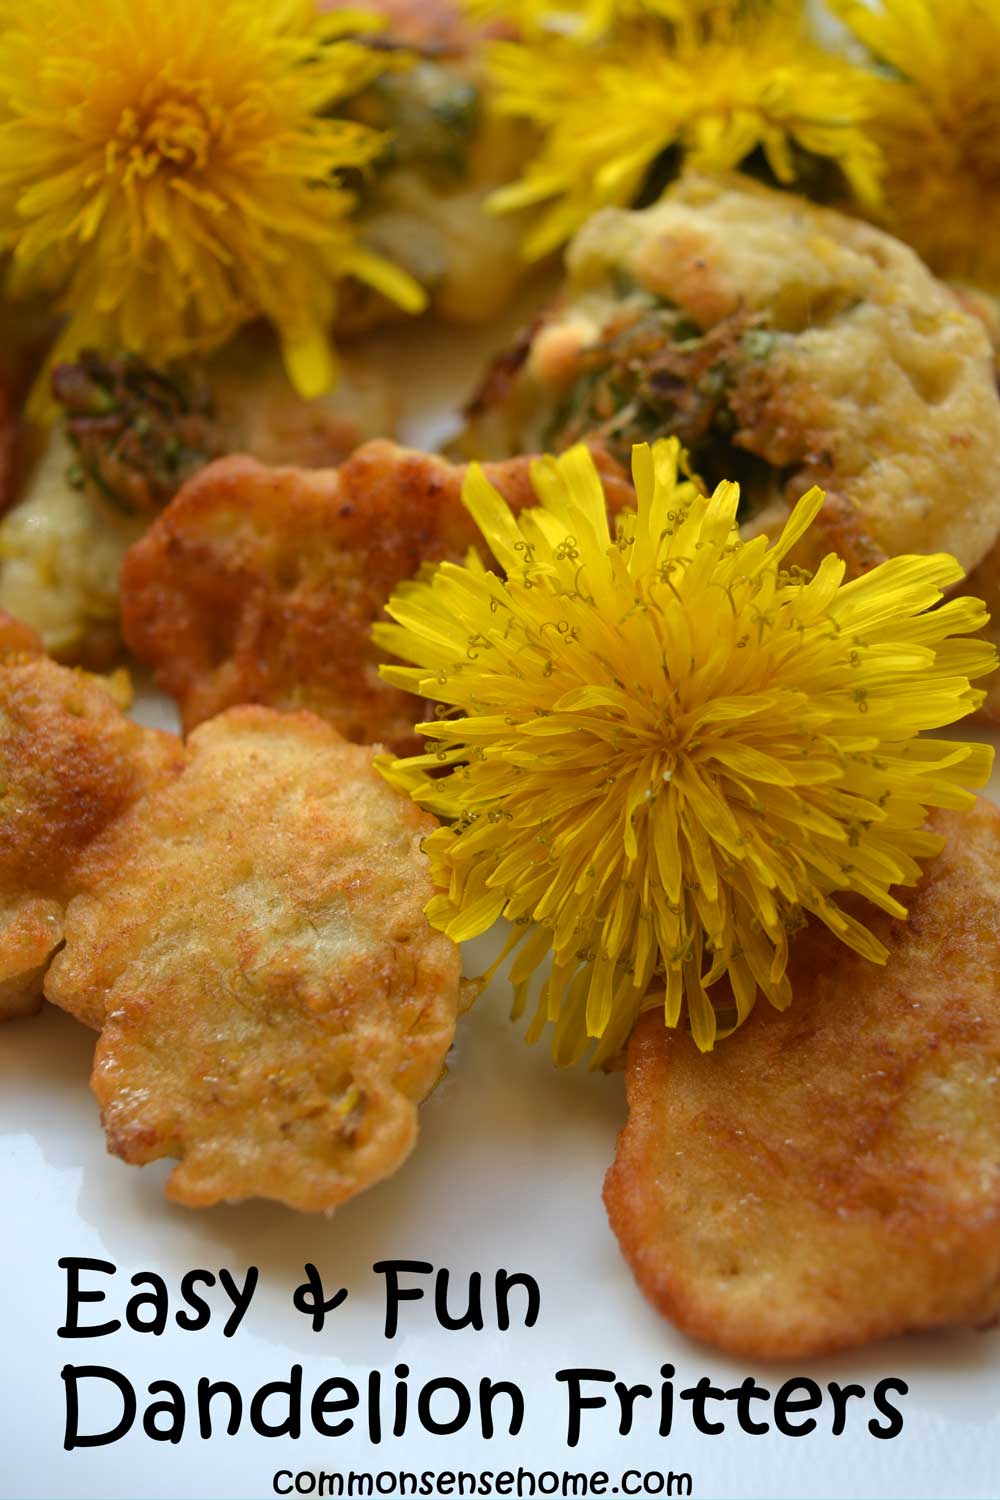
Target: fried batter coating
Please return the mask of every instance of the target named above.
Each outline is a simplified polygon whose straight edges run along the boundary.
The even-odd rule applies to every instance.
[[[31,1012],[40,1004],[42,979],[48,958],[63,938],[63,910],[78,881],[80,860],[92,841],[138,800],[182,753],[175,738],[142,728],[124,717],[114,684],[60,666],[37,654],[37,637],[7,615],[0,622],[0,1020]]]
[[[372,766],[373,751],[348,744],[316,717],[245,707],[224,714],[191,736],[184,765],[90,846],[65,916],[65,944],[45,978],[46,996],[100,1032],[92,1078],[112,1152],[138,1165],[168,1156],[181,1158],[167,1185],[168,1197],[193,1206],[262,1195],[303,1210],[328,1210],[396,1169],[415,1144],[417,1106],[439,1078],[454,1033],[459,993],[459,950],[429,926],[422,910],[432,893],[429,866],[418,845],[435,823],[387,785]]]
[[[29,626],[0,608],[0,658],[5,658],[12,653],[17,653],[39,655],[43,654],[43,647],[40,636]]]
[[[74,447],[61,426],[53,427],[27,471],[15,504],[0,524],[0,605],[37,628],[50,655],[102,669],[117,658],[121,645],[118,614],[119,573],[126,550],[146,529],[153,509],[171,497],[185,475],[221,452],[247,452],[266,462],[326,466],[340,462],[363,439],[392,433],[396,417],[396,399],[363,359],[346,361],[342,379],[333,391],[314,401],[300,399],[287,380],[273,334],[256,327],[245,330],[207,365],[167,376],[135,361],[107,361],[98,381],[88,360],[61,372]],[[211,408],[212,419],[175,398],[184,386],[208,388],[202,404]],[[103,399],[108,409],[104,419],[83,420],[88,387],[97,407]],[[122,401],[123,382],[112,378],[133,365],[131,402]]]
[[[27,398],[58,329],[58,320],[52,309],[50,298],[10,302],[0,288],[0,451],[0,515],[16,500],[22,471],[27,459],[25,449],[30,445],[25,441],[29,425],[24,418],[24,409]]]
[[[452,1040],[459,1004],[459,950],[422,915],[434,889],[420,841],[436,824],[378,775],[369,749],[349,745],[318,717],[250,707],[232,710],[182,741],[127,720],[111,686],[46,659],[20,623],[0,616],[0,1020],[31,1012],[44,995],[100,1032],[92,1081],[112,1151],[133,1163],[178,1156],[168,1195],[193,1205],[260,1195],[306,1209],[329,1209],[398,1167],[416,1137],[416,1107],[437,1081]]]
[[[335,386],[321,396],[307,401],[290,385],[273,331],[261,324],[245,329],[209,362],[206,374],[212,392],[223,440],[223,451],[246,453],[267,464],[296,464],[308,468],[329,468],[343,462],[358,445],[375,437],[392,437],[400,414],[398,395],[382,371],[361,353],[341,356],[341,374]]]
[[[982,801],[972,813],[936,815],[936,826],[948,841],[911,899],[908,924],[877,916],[870,925],[893,951],[886,968],[876,967],[846,949],[818,924],[796,938],[791,967],[796,1000],[784,1014],[760,1005],[736,1039],[703,1056],[687,1035],[667,1032],[660,1015],[648,1013],[632,1038],[627,1067],[629,1117],[605,1184],[605,1201],[613,1229],[644,1293],[685,1332],[743,1357],[794,1358],[824,1354],[904,1331],[988,1323],[1000,1308],[1000,810]]]
[[[777,533],[795,500],[815,482],[828,492],[827,504],[796,560],[807,567],[836,549],[858,573],[897,553],[949,551],[968,569],[982,559],[1000,529],[1000,410],[984,328],[904,245],[866,224],[738,177],[717,179],[688,175],[648,210],[603,210],[584,227],[569,250],[567,286],[521,348],[501,361],[476,398],[459,451],[468,456],[498,457],[539,447],[560,449],[582,436],[624,461],[632,443],[675,431],[691,448],[695,465],[710,484],[724,477],[743,481],[743,534]]]
[[[97,670],[110,664],[117,656],[120,642],[117,618],[118,579],[124,552],[142,533],[146,522],[141,516],[125,514],[91,489],[73,487],[68,478],[76,459],[64,433],[54,427],[15,504],[0,523],[0,606],[29,623],[40,635],[47,652],[63,660],[83,662]]]
[[[374,81],[348,108],[355,117],[391,136],[387,149],[360,190],[360,221],[366,244],[408,270],[427,291],[431,310],[443,319],[460,323],[485,323],[499,316],[531,271],[519,248],[531,211],[498,216],[486,206],[490,193],[516,178],[531,148],[532,134],[522,123],[500,118],[484,101],[482,54],[486,30],[470,23],[457,0],[381,0],[373,7],[388,17],[387,44],[419,50],[420,58],[403,71],[389,70]],[[401,315],[398,306],[359,282],[347,280],[340,299],[338,331],[352,334]]]
[[[460,558],[482,538],[459,498],[464,470],[441,459],[384,442],[367,443],[336,472],[265,468],[249,459],[233,457],[212,465],[191,481],[128,554],[121,576],[124,637],[135,654],[155,670],[158,685],[178,700],[185,729],[236,703],[260,702],[284,709],[308,708],[328,719],[346,738],[367,743],[382,742],[405,754],[418,746],[412,724],[423,715],[414,697],[381,681],[370,629],[396,585],[414,575],[422,564]],[[535,503],[527,458],[488,467],[489,476],[514,509]],[[607,478],[608,504],[615,510],[632,495],[622,479]]]

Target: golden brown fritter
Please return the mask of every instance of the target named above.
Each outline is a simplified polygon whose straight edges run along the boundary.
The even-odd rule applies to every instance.
[[[644,1293],[684,1331],[744,1357],[803,1358],[909,1330],[988,1323],[1000,1308],[1000,810],[982,801],[973,813],[936,815],[948,843],[911,899],[908,924],[877,916],[870,924],[893,952],[885,968],[872,966],[816,925],[796,938],[791,967],[796,999],[784,1014],[759,1005],[736,1039],[703,1056],[687,1035],[667,1032],[659,1015],[647,1014],[631,1040],[627,1070],[629,1117],[605,1183],[605,1201],[613,1229]]]
[[[331,390],[312,400],[303,399],[289,382],[273,332],[263,325],[253,325],[242,332],[209,361],[205,375],[213,396],[225,452],[246,453],[267,464],[293,464],[309,468],[332,467],[344,461],[359,444],[376,437],[392,437],[400,414],[398,394],[382,370],[361,353],[342,355],[340,377]]]
[[[522,123],[502,118],[486,105],[483,86],[482,44],[489,29],[471,24],[457,0],[379,0],[373,8],[387,16],[386,42],[417,50],[420,55],[407,69],[389,69],[348,106],[348,113],[389,135],[387,148],[361,188],[359,219],[367,245],[406,269],[426,290],[431,310],[441,318],[460,323],[487,323],[503,311],[531,270],[519,247],[531,212],[496,215],[486,206],[490,194],[516,177],[531,148],[532,134]],[[361,283],[346,281],[340,299],[337,331],[352,334],[402,315],[395,304]]]
[[[17,619],[6,611],[0,609],[0,658],[5,658],[12,653],[19,653],[31,655],[43,655],[43,645],[37,632],[24,622]]]
[[[266,462],[326,466],[341,462],[363,439],[392,433],[398,405],[384,382],[363,359],[347,360],[336,389],[313,401],[302,400],[288,383],[274,336],[257,326],[244,331],[206,365],[165,375],[137,361],[99,361],[108,376],[135,366],[129,378],[133,400],[122,402],[122,383],[109,378],[76,380],[75,389],[90,386],[97,410],[104,401],[107,419],[93,422],[88,433],[79,413],[86,400],[69,403],[70,421],[78,446],[73,447],[61,421],[50,430],[25,468],[14,505],[0,523],[0,605],[37,628],[47,651],[60,659],[103,669],[119,656],[118,586],[123,554],[148,526],[151,511],[176,491],[181,477],[219,453],[246,452]],[[203,390],[211,416],[185,410],[186,401],[162,400],[162,391]],[[82,360],[76,373],[86,376]]]
[[[127,556],[122,576],[123,626],[130,649],[155,670],[158,685],[177,699],[187,730],[225,707],[244,702],[261,702],[285,709],[308,708],[330,720],[349,740],[387,743],[402,753],[417,746],[412,724],[423,715],[417,699],[380,681],[370,632],[395,586],[414,575],[423,563],[462,558],[470,546],[483,541],[460,499],[463,469],[435,457],[384,442],[366,444],[336,472],[265,468],[246,458],[229,458],[209,467],[188,484]],[[515,509],[535,503],[527,458],[488,467],[489,477]],[[621,478],[607,477],[608,504],[615,510],[632,495]]]
[[[0,622],[0,1020],[32,1011],[40,1004],[40,987],[47,960],[63,937],[63,907],[78,884],[80,860],[92,841],[140,798],[182,753],[175,738],[145,729],[123,717],[116,685],[60,666],[37,654],[37,637],[7,615]]]
[[[21,624],[0,616],[0,1020],[34,1010],[43,993],[99,1032],[93,1080],[112,1151],[137,1164],[172,1155],[182,1158],[167,1190],[177,1200],[197,1205],[259,1194],[305,1209],[328,1209],[394,1170],[413,1147],[417,1104],[437,1081],[453,1036],[459,1001],[459,950],[430,927],[422,912],[434,889],[420,841],[436,824],[376,773],[371,750],[352,746],[311,714],[285,715],[263,708],[238,708],[202,727],[185,746],[176,736],[142,728],[125,717],[111,687],[39,655]]]
[[[349,745],[317,717],[250,707],[232,710],[199,729],[189,740],[184,764],[90,846],[65,916],[65,945],[46,975],[45,995],[100,1032],[92,1077],[111,1151],[134,1163],[180,1157],[167,1186],[168,1197],[193,1206],[262,1195],[304,1210],[330,1209],[396,1169],[415,1144],[416,1108],[440,1076],[454,1032],[459,994],[459,950],[422,916],[433,887],[420,840],[435,824],[378,776],[370,749]]]
[[[1000,529],[1000,410],[984,328],[904,245],[864,223],[740,178],[688,176],[648,210],[605,210],[586,224],[569,250],[566,288],[519,349],[488,378],[471,410],[471,422],[458,447],[465,456],[499,457],[540,447],[561,448],[583,436],[624,461],[633,441],[676,432],[691,448],[697,469],[713,484],[722,476],[742,480],[744,533],[776,532],[803,491],[816,482],[829,492],[826,506],[798,560],[809,566],[833,548],[858,572],[900,552],[953,552],[967,569],[980,562]]]
[[[24,409],[30,390],[38,378],[48,350],[58,330],[58,318],[52,313],[51,298],[12,302],[6,300],[0,287],[0,469],[0,515],[15,501],[23,469],[30,455],[24,451],[30,447],[30,424],[25,420]]]

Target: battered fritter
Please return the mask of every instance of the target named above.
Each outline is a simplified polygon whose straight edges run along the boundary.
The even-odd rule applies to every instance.
[[[232,457],[206,468],[188,484],[126,557],[121,584],[123,624],[127,644],[155,672],[157,685],[177,699],[186,730],[229,705],[258,701],[283,709],[308,708],[328,719],[349,740],[386,743],[402,754],[418,747],[412,724],[422,716],[414,697],[381,681],[370,629],[394,589],[426,563],[460,558],[483,539],[461,501],[463,469],[437,458],[382,441],[364,445],[337,472],[265,468],[249,459]],[[515,510],[537,503],[530,481],[530,460],[520,459],[488,467],[488,476]],[[613,510],[633,497],[628,485],[613,476],[606,481],[609,504]]]
[[[872,966],[816,925],[796,937],[790,968],[796,1002],[784,1013],[759,1005],[735,1041],[701,1055],[687,1035],[668,1032],[656,1012],[644,1017],[630,1045],[627,1072],[629,1116],[604,1188],[610,1222],[645,1294],[684,1331],[743,1357],[800,1358],[824,1354],[908,1330],[989,1323],[1000,1309],[1000,810],[982,801],[971,814],[935,814],[934,824],[948,842],[911,898],[907,924],[867,913],[865,919],[893,953],[885,968]]]
[[[0,286],[0,441],[0,515],[16,500],[23,461],[23,412],[29,390],[36,379],[47,349],[54,338],[57,325],[50,303],[37,298],[27,301],[9,302]],[[0,262],[0,274],[4,268]]]
[[[459,985],[458,949],[428,924],[422,912],[434,889],[419,841],[436,825],[374,771],[372,750],[349,745],[318,718],[247,707],[226,713],[191,736],[183,766],[90,846],[64,920],[65,944],[45,978],[46,996],[100,1032],[92,1077],[111,1151],[134,1163],[180,1157],[166,1189],[169,1197],[194,1206],[261,1195],[304,1210],[328,1210],[396,1169],[415,1142],[417,1105],[438,1080],[455,1031]]]
[[[468,23],[457,0],[378,0],[372,8],[388,16],[387,43],[417,50],[419,57],[410,68],[386,71],[349,106],[349,112],[370,126],[391,133],[390,146],[361,187],[359,219],[366,245],[408,270],[427,291],[431,310],[443,319],[463,323],[484,323],[496,317],[508,304],[530,269],[519,248],[530,214],[497,215],[486,207],[489,194],[517,177],[533,143],[530,131],[520,123],[502,119],[485,107],[482,59],[484,31]],[[341,293],[338,328],[344,334],[401,316],[397,306],[362,284],[348,281]]]
[[[222,452],[248,452],[267,462],[325,466],[338,463],[366,438],[392,434],[397,403],[387,386],[362,359],[346,360],[342,380],[331,393],[314,401],[303,401],[288,383],[274,338],[266,329],[250,328],[205,365],[167,374],[134,360],[86,359],[56,382],[65,402],[63,414],[47,434],[33,434],[34,454],[20,466],[16,502],[0,523],[0,606],[31,623],[41,634],[47,651],[60,659],[104,668],[119,654],[118,585],[123,556],[188,474]]]
[[[124,717],[115,684],[60,667],[38,654],[38,640],[25,626],[5,616],[0,621],[0,1019],[32,1012],[41,1003],[41,983],[49,957],[64,937],[64,905],[77,887],[80,859],[90,843],[140,798],[181,756],[181,747],[173,737],[146,730]]]
[[[13,653],[36,655],[44,654],[40,637],[30,626],[4,611],[0,609],[0,662],[6,661]]]
[[[459,949],[431,928],[422,912],[434,890],[421,840],[436,824],[376,773],[371,749],[351,746],[318,717],[249,707],[232,710],[199,729],[187,743],[126,719],[114,685],[48,661],[21,623],[0,616],[0,1020],[33,1011],[43,994],[100,1032],[92,1078],[111,1150],[132,1163],[179,1156],[167,1194],[190,1205],[263,1195],[302,1209],[329,1209],[394,1170],[413,1147],[417,1105],[438,1080],[453,1037],[459,1001]]]
[[[985,330],[907,248],[871,226],[737,177],[717,179],[688,175],[651,208],[638,211],[606,210],[592,218],[570,246],[566,289],[521,344],[499,360],[471,408],[471,422],[458,447],[464,455],[494,458],[539,448],[559,450],[582,438],[625,463],[633,442],[676,432],[710,487],[723,477],[743,481],[743,534],[778,532],[795,500],[814,482],[828,491],[826,507],[796,560],[809,567],[833,549],[858,573],[897,553],[949,551],[968,569],[979,563],[1000,529],[1000,410]]]

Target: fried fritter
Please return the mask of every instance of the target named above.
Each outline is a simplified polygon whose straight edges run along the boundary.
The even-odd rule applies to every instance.
[[[363,360],[348,360],[335,390],[314,401],[303,401],[289,385],[273,335],[250,327],[205,366],[167,375],[133,360],[85,360],[61,373],[73,446],[61,424],[54,426],[27,472],[16,503],[0,524],[0,605],[37,628],[48,652],[60,659],[103,669],[119,655],[118,586],[123,554],[148,526],[152,512],[176,491],[184,476],[220,453],[247,452],[267,462],[325,466],[338,463],[367,437],[388,435],[395,425],[396,402],[383,382]],[[185,387],[204,393],[194,407],[182,397]],[[87,419],[87,392],[93,397],[94,420]]]
[[[0,660],[14,653],[34,655],[43,655],[43,648],[41,639],[35,630],[0,608]]]
[[[58,330],[58,316],[52,312],[51,298],[12,302],[6,299],[0,286],[0,449],[0,515],[16,500],[22,471],[29,456],[25,453],[28,424],[24,417],[24,408],[29,394]]]
[[[784,1014],[760,1005],[734,1041],[700,1055],[689,1036],[666,1031],[660,1014],[647,1014],[632,1039],[627,1068],[629,1116],[604,1188],[612,1227],[645,1295],[684,1331],[744,1357],[801,1358],[830,1352],[903,1331],[988,1323],[1000,1308],[1000,810],[983,801],[972,813],[936,815],[935,824],[948,843],[910,899],[910,921],[865,917],[893,954],[883,969],[848,951],[818,924],[796,937],[791,965],[796,1000]]]
[[[41,982],[48,958],[63,938],[63,907],[76,888],[81,858],[91,842],[140,798],[180,757],[181,747],[173,737],[144,729],[124,717],[114,684],[61,667],[37,654],[37,637],[8,616],[0,620],[0,1019],[31,1012],[40,1004]]]
[[[422,916],[433,886],[419,842],[435,823],[387,785],[372,766],[373,751],[348,744],[313,714],[286,715],[250,706],[227,712],[191,735],[184,764],[90,846],[64,919],[65,943],[45,977],[46,996],[99,1031],[93,1079],[111,1151],[136,1164],[178,1156],[167,1196],[194,1206],[261,1195],[307,1211],[329,1209],[396,1169],[415,1144],[416,1107],[438,1080],[454,1033],[459,995],[459,950]]]
[[[459,997],[459,951],[422,914],[434,888],[420,841],[436,824],[376,773],[372,750],[351,746],[313,714],[283,715],[264,708],[237,708],[201,728],[185,745],[175,736],[143,728],[125,717],[112,685],[45,659],[18,621],[0,620],[0,1020],[31,1012],[45,995],[99,1032],[93,1079],[112,1151],[137,1164],[172,1155],[182,1158],[167,1189],[179,1202],[202,1204],[260,1194],[305,1209],[328,1209],[396,1169],[416,1140],[416,1106],[438,1079],[454,1033]]]
[[[399,412],[398,395],[382,371],[360,353],[341,356],[341,375],[333,389],[310,401],[300,397],[288,380],[273,333],[261,324],[244,330],[209,362],[206,375],[215,404],[225,452],[246,453],[267,464],[293,464],[308,468],[333,467],[345,460],[359,444],[376,437],[387,438],[395,433]]]
[[[541,447],[559,450],[581,437],[625,462],[632,443],[673,432],[690,448],[695,466],[710,485],[725,477],[743,482],[743,534],[777,533],[798,497],[815,482],[828,491],[827,503],[796,561],[809,567],[836,549],[858,573],[897,553],[949,551],[968,569],[979,563],[1000,529],[1000,407],[984,328],[904,245],[866,224],[738,177],[717,179],[688,175],[648,210],[603,210],[583,228],[569,250],[566,288],[519,349],[500,360],[472,405],[470,425],[456,447],[464,456],[497,457]]]
[[[422,714],[415,698],[380,681],[370,632],[395,586],[414,575],[423,563],[462,558],[470,546],[483,541],[460,499],[463,470],[441,459],[384,442],[366,444],[336,472],[265,468],[249,459],[232,457],[209,467],[188,484],[129,553],[122,572],[123,627],[129,647],[155,671],[158,685],[177,699],[187,730],[229,705],[259,701],[283,709],[308,708],[328,719],[350,740],[386,743],[403,754],[417,746],[412,725]],[[489,466],[489,476],[514,509],[535,503],[527,459]],[[632,495],[622,479],[607,478],[608,504],[615,510]]]
[[[129,545],[141,535],[146,523],[142,517],[121,512],[92,490],[72,486],[67,478],[75,459],[64,433],[54,427],[18,499],[0,524],[0,606],[26,621],[40,634],[47,652],[63,660],[82,661],[94,669],[109,665],[118,654],[117,591],[122,559]]]
[[[531,211],[497,216],[487,206],[489,194],[515,178],[531,150],[532,134],[522,123],[502,118],[485,104],[482,58],[485,30],[470,23],[457,0],[380,0],[374,8],[388,16],[387,42],[418,50],[422,56],[410,67],[381,74],[349,107],[349,112],[370,126],[390,133],[388,147],[361,188],[359,217],[366,244],[408,270],[427,291],[431,310],[442,318],[460,323],[486,323],[501,314],[531,269],[519,248]],[[347,281],[340,298],[338,331],[354,333],[401,315],[396,305],[360,283]]]

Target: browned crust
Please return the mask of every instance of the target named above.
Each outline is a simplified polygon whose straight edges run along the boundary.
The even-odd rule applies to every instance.
[[[564,304],[565,298],[555,299],[519,331],[513,341],[491,359],[479,383],[465,404],[463,414],[467,420],[472,421],[506,405],[515,393],[536,337],[553,315]]]
[[[118,703],[98,679],[26,653],[8,656],[0,667],[0,763],[2,770],[0,849],[4,883],[13,889],[39,889],[54,895],[64,892],[81,851],[140,795],[181,747],[173,737],[141,727],[123,716]]]
[[[629,1116],[605,1183],[605,1202],[613,1229],[644,1293],[686,1333],[746,1358],[797,1358],[822,1355],[904,1331],[989,1323],[1000,1313],[1000,953],[1000,811],[983,801],[973,813],[937,817],[948,843],[911,899],[908,925],[877,916],[871,924],[893,951],[886,968],[875,967],[838,945],[825,929],[812,927],[795,941],[791,970],[796,1001],[781,1015],[762,1002],[739,1035],[702,1057],[686,1034],[668,1033],[656,1013],[643,1019],[630,1046],[627,1076]]]
[[[380,681],[370,632],[394,588],[428,563],[460,558],[482,539],[460,500],[465,469],[429,455],[377,441],[366,444],[337,471],[270,470],[243,456],[222,460],[195,476],[128,554],[121,580],[123,630],[130,648],[155,671],[157,685],[177,699],[186,730],[230,705],[253,701],[284,709],[308,708],[332,722],[349,740],[387,743],[402,754],[417,747],[412,724],[423,715],[419,702]],[[535,502],[527,458],[487,466],[487,475],[515,511]],[[609,507],[618,509],[632,494],[621,473],[605,462]]]
[[[0,655],[6,655],[10,653],[25,653],[31,655],[43,655],[43,648],[40,636],[32,627],[4,610],[0,609]]]
[[[317,717],[243,706],[220,716],[190,737],[182,766],[92,845],[78,869],[78,894],[65,911],[65,946],[45,976],[46,995],[99,1032],[92,1079],[111,1151],[135,1165],[176,1156],[167,1196],[193,1207],[261,1195],[307,1211],[329,1210],[399,1167],[417,1139],[416,1107],[438,1080],[453,1037],[458,1008],[460,968],[457,948],[422,916],[434,887],[420,843],[435,821],[386,784],[374,768],[372,749],[349,745]]]
[[[37,654],[37,637],[7,615],[0,622],[0,1020],[37,1008],[47,960],[62,938],[62,909],[76,888],[80,861],[94,841],[180,759],[181,747],[176,738],[145,729],[125,718],[109,689],[87,674],[63,668]]]
[[[92,1079],[111,1151],[134,1164],[177,1156],[167,1195],[192,1207],[260,1195],[304,1210],[328,1210],[395,1170],[416,1142],[416,1107],[437,1082],[453,1038],[460,997],[459,950],[423,916],[434,886],[421,844],[436,822],[378,775],[371,747],[351,746],[317,716],[242,706],[201,727],[187,743],[132,723],[98,681],[22,648],[25,637],[0,619],[0,1020],[29,1013],[46,996],[99,1034]]]
[[[131,722],[99,681],[21,648],[15,629],[5,651],[0,623],[0,1020],[30,1013],[45,996],[99,1033],[92,1081],[112,1152],[135,1164],[177,1156],[167,1196],[194,1206],[261,1195],[306,1210],[328,1210],[396,1169],[416,1142],[416,1107],[437,1082],[453,1038],[460,997],[459,951],[422,914],[434,888],[422,840],[437,824],[377,774],[372,748],[349,745],[319,717],[239,707],[201,727],[187,743]]]

